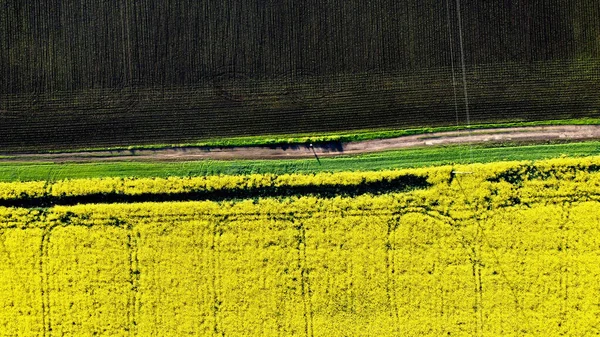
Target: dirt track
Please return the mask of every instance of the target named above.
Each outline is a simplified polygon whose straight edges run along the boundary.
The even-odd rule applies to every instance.
[[[38,154],[24,154],[2,159],[0,161],[24,161],[29,162],[36,161],[73,162],[110,161],[180,161],[207,159],[221,160],[244,159],[275,159],[310,158],[316,155],[320,157],[329,156],[357,154],[397,149],[465,144],[505,143],[509,142],[520,143],[536,143],[552,141],[576,141],[600,139],[600,125],[569,125],[567,126],[554,126],[488,129],[480,129],[468,131],[460,131],[433,133],[386,139],[371,140],[360,142],[317,144],[312,148],[308,145],[296,145],[284,147],[253,147],[207,148],[199,147],[171,148],[148,150],[97,151],[70,153]]]

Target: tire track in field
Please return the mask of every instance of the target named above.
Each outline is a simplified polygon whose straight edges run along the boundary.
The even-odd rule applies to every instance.
[[[387,222],[386,253],[386,259],[387,276],[386,289],[388,304],[390,307],[390,315],[392,316],[394,324],[394,331],[398,333],[400,324],[399,315],[399,311],[397,303],[396,286],[395,278],[396,274],[395,252],[396,248],[396,231],[400,226],[402,215],[394,212]]]
[[[138,254],[138,248],[139,232],[135,230],[134,226],[128,223],[125,227],[128,232],[127,237],[127,244],[129,255],[129,283],[131,288],[128,300],[128,314],[129,336],[138,336],[137,324],[139,303],[139,290],[140,278]]]
[[[214,222],[210,249],[212,253],[211,261],[212,277],[211,284],[212,282],[212,288],[213,306],[212,314],[214,322],[213,330],[214,336],[225,336],[225,332],[221,327],[219,321],[219,317],[222,305],[222,301],[219,295],[220,280],[220,276],[217,271],[220,270],[220,259],[221,257],[219,253],[220,249],[220,240],[224,230],[220,227],[222,222],[227,221],[227,215],[216,217],[216,221]]]
[[[52,330],[50,295],[49,275],[47,262],[49,261],[48,250],[51,232],[58,226],[58,223],[52,223],[44,228],[41,239],[40,246],[40,258],[39,265],[41,289],[42,320],[43,326],[42,336],[49,336]]]
[[[479,129],[431,133],[385,139],[376,139],[367,141],[342,143],[332,142],[321,144],[295,144],[280,146],[213,147],[176,147],[156,149],[132,150],[111,150],[53,153],[28,153],[17,155],[10,155],[0,158],[0,162],[88,162],[111,161],[184,161],[212,159],[217,160],[254,159],[295,159],[321,157],[329,157],[343,155],[355,155],[374,152],[415,148],[439,147],[455,145],[475,144],[522,143],[544,143],[552,141],[575,141],[596,140],[600,139],[600,125],[564,125],[557,126],[513,127],[509,128]]]
[[[571,218],[571,210],[567,207],[568,203],[564,201],[561,207],[562,212],[559,225],[560,237],[561,242],[558,248],[561,262],[560,267],[561,271],[560,276],[560,290],[562,299],[560,307],[560,317],[559,328],[568,327],[569,314],[569,282],[571,281],[569,277],[570,269],[571,252],[568,233],[569,228],[573,226]]]
[[[306,232],[306,228],[301,219],[298,223],[295,219],[291,220],[298,232],[297,237],[297,245],[296,249],[298,253],[298,264],[300,268],[301,275],[300,279],[301,287],[301,294],[303,299],[304,325],[305,335],[308,337],[313,337],[314,335],[313,315],[312,296],[312,292],[309,275],[310,271],[308,267],[306,254],[307,254],[306,248],[307,244]]]

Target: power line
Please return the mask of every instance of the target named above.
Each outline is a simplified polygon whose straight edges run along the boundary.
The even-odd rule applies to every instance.
[[[458,102],[456,86],[457,86],[455,66],[454,53],[454,39],[452,31],[451,16],[449,1],[450,0],[446,0],[447,21],[449,42],[451,63],[451,68],[453,91],[454,101],[454,105],[456,118],[456,122],[457,128],[459,125],[458,106]]]
[[[461,54],[461,60],[463,83],[463,87],[465,103],[465,110],[466,114],[467,128],[469,131],[469,138],[471,138],[472,134],[470,122],[469,104],[467,83],[466,74],[466,67],[465,63],[463,35],[462,22],[461,13],[460,0],[456,0],[457,10],[457,14],[459,33],[459,39]],[[472,144],[473,143],[469,142],[470,154],[470,160],[472,163]]]

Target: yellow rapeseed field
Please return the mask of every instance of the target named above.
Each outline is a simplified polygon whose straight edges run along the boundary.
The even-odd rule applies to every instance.
[[[103,203],[54,206],[23,206],[0,207],[0,336],[439,336],[591,336],[600,335],[600,157],[529,162],[511,162],[372,173],[353,173],[309,175],[195,178],[78,180],[49,183],[3,183],[0,187],[0,201],[107,193],[122,195],[210,189],[223,190],[261,186],[309,186],[336,183],[351,185],[409,174],[425,177],[431,186],[403,192],[330,197],[307,195],[211,201]]]

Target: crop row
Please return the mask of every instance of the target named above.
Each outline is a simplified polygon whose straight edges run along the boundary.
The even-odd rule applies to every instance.
[[[253,0],[242,3],[230,0],[220,2],[183,0],[176,3],[143,1],[105,6],[89,0],[77,0],[67,4],[57,0],[32,0],[24,4],[6,3],[0,11],[0,71],[4,81],[0,83],[0,93],[75,91],[98,88],[157,87],[173,87],[211,83],[242,76],[280,80],[291,77],[413,70],[447,67],[459,59],[459,33],[464,42],[465,60],[469,65],[588,59],[600,57],[598,17],[600,13],[595,0],[546,0],[536,5],[522,0],[509,5],[502,3],[466,3],[457,8],[458,3],[433,0],[381,0],[371,3],[354,0],[309,0],[275,3]]]
[[[198,85],[185,87],[113,89],[109,88],[67,92],[39,92],[5,95],[0,102],[0,140],[3,152],[31,151],[152,144],[176,144],[196,142],[205,139],[253,135],[311,133],[364,129],[397,129],[424,126],[440,126],[466,123],[461,82],[456,87],[458,98],[455,102],[451,68],[444,68],[381,74],[368,73],[276,80],[234,79],[218,85]],[[598,62],[572,62],[538,63],[531,65],[510,64],[469,66],[466,71],[471,122],[524,121],[597,116],[600,103],[595,93],[599,91]],[[455,109],[458,104],[458,117]]]

